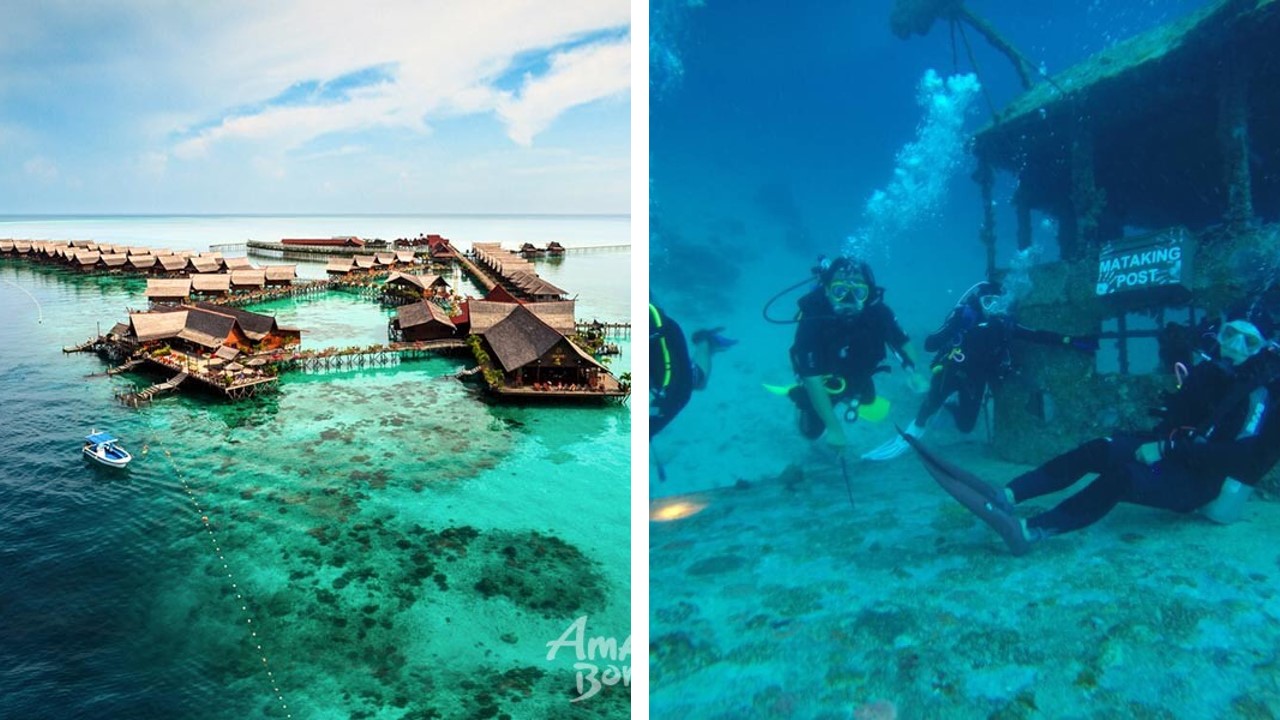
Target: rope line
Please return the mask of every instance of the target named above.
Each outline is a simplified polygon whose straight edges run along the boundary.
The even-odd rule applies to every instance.
[[[259,655],[267,677],[286,718],[293,718],[272,670],[258,633],[254,628],[253,618],[247,606],[247,601],[230,568],[214,530],[213,524],[187,479],[178,466],[169,450],[161,449],[175,475],[180,481],[200,519],[224,571],[244,615],[246,625],[250,630],[250,642]]]
[[[3,279],[5,283],[9,284],[25,293],[36,305],[38,312],[38,324],[43,324],[43,319],[42,306],[34,295],[23,287],[8,279]]]

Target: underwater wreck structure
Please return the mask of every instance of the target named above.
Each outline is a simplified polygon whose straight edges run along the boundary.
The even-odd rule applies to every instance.
[[[1035,222],[1048,218],[1057,227],[1058,260],[1029,268],[1031,288],[1019,303],[1019,319],[1025,325],[1101,337],[1097,358],[1040,347],[1019,347],[1021,375],[999,389],[995,405],[994,448],[1007,460],[1034,464],[1085,439],[1123,428],[1151,427],[1150,409],[1160,404],[1160,394],[1175,389],[1172,344],[1206,318],[1216,318],[1237,303],[1276,304],[1280,256],[1280,64],[1280,0],[1215,0],[1184,18],[1124,41],[1025,91],[975,134],[972,145],[985,210],[979,237],[986,249],[988,274],[997,278],[995,188],[998,173],[1013,174],[1017,248],[1029,248]]]

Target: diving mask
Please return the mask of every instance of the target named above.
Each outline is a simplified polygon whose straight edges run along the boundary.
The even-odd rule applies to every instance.
[[[1221,355],[1225,358],[1237,363],[1241,362],[1259,352],[1266,344],[1266,340],[1261,333],[1253,324],[1243,320],[1235,320],[1224,324],[1219,331],[1217,338]]]
[[[864,283],[841,280],[837,280],[828,284],[826,291],[833,304],[864,306],[870,294],[870,286]]]

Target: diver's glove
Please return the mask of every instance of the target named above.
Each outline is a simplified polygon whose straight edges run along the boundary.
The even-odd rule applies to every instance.
[[[735,345],[739,341],[728,338],[720,334],[724,329],[723,326],[709,329],[701,329],[694,332],[691,337],[693,343],[707,342],[713,351],[723,351]]]
[[[1099,342],[1097,337],[1089,335],[1084,336],[1064,336],[1063,342],[1074,349],[1084,352],[1096,352],[1099,348]]]

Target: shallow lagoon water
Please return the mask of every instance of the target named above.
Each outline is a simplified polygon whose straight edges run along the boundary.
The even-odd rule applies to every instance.
[[[623,717],[630,697],[620,686],[576,705],[571,654],[547,662],[545,648],[581,614],[589,615],[589,635],[629,634],[628,409],[489,406],[451,375],[467,365],[462,359],[438,358],[360,372],[286,375],[278,393],[236,405],[179,392],[137,412],[114,402],[112,389],[138,381],[105,377],[100,359],[59,351],[122,319],[126,306],[139,307],[142,281],[84,277],[0,260],[0,303],[10,320],[0,331],[0,396],[11,422],[0,481],[1,584],[0,715],[34,717],[55,703],[66,717]],[[387,313],[368,301],[333,293],[322,298],[272,303],[271,312],[304,330],[305,347],[384,342]],[[137,459],[124,473],[83,462],[77,444],[92,426],[120,435]]]

